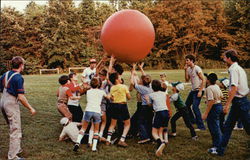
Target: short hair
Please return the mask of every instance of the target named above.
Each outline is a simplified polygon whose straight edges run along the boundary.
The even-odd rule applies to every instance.
[[[106,76],[107,74],[107,70],[106,69],[102,69],[99,74],[100,75]]]
[[[11,65],[13,69],[17,69],[21,66],[20,65],[25,63],[25,61],[22,57],[18,56],[14,57],[13,57],[11,61]]]
[[[152,88],[154,92],[161,91],[162,89],[161,82],[158,80],[153,80],[152,83]]]
[[[115,71],[119,73],[121,76],[124,71],[123,67],[119,64],[115,64],[113,67]]]
[[[66,75],[62,75],[59,79],[60,80],[58,80],[61,85],[63,85],[67,83],[69,79],[70,78]]]
[[[76,76],[76,73],[72,72],[68,75],[70,81],[71,79],[71,77],[72,79],[75,74]]]
[[[90,82],[90,86],[93,88],[98,88],[100,84],[99,81],[99,79],[94,77],[95,78],[92,78]]]
[[[210,82],[210,83],[214,85],[215,83],[216,85],[216,82],[218,79],[217,75],[214,73],[210,73],[207,78]]]
[[[115,85],[116,80],[119,78],[119,73],[115,72],[115,73],[110,74],[109,79],[112,84]]]
[[[151,82],[151,77],[148,75],[144,75],[146,76],[142,76],[142,82],[144,86],[148,86]]]
[[[190,54],[186,56],[185,59],[189,59],[194,63],[196,61],[194,56]]]
[[[238,54],[236,50],[231,49],[229,50],[224,53],[226,57],[231,59],[233,63],[234,62],[238,62],[239,61],[238,56]]]

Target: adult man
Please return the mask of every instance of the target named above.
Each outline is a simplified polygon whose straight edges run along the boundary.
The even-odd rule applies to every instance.
[[[200,67],[194,64],[195,62],[195,57],[192,55],[187,55],[185,58],[186,62],[185,69],[184,67],[185,73],[185,79],[187,83],[191,79],[192,89],[187,98],[185,103],[188,108],[191,122],[197,124],[198,129],[196,129],[196,131],[201,130],[205,130],[205,127],[201,117],[201,113],[199,107],[200,102],[202,97],[204,93],[204,90],[203,92],[205,82],[204,77],[202,71]],[[192,106],[193,112],[191,109],[191,104]],[[195,114],[195,118],[194,116]]]
[[[10,137],[10,142],[9,146],[8,159],[11,160],[13,159],[18,160],[22,160],[25,158],[21,158],[17,156],[22,150],[21,147],[21,139],[22,135],[21,128],[21,124],[20,109],[18,101],[20,101],[23,105],[25,107],[30,111],[31,115],[35,115],[36,111],[28,102],[25,96],[24,95],[24,90],[23,86],[24,80],[20,73],[24,70],[24,65],[25,61],[22,57],[16,56],[18,57],[14,57],[11,61],[12,69],[4,74],[0,79],[0,91],[3,92],[2,97],[0,103],[0,107],[3,113],[5,119],[8,124],[10,129],[9,133]]]
[[[238,62],[238,55],[236,51],[234,50],[229,50],[224,53],[224,55],[223,60],[226,62],[229,68],[228,70],[230,75],[229,96],[227,101],[223,109],[224,113],[228,113],[231,102],[233,104],[232,105],[228,116],[223,129],[224,131],[221,144],[217,150],[219,155],[224,155],[224,152],[230,138],[231,134],[236,122],[239,118],[240,117],[242,121],[245,130],[250,136],[250,102],[248,101],[247,96],[249,93],[248,82],[246,73],[242,67],[238,65],[237,60]]]
[[[90,62],[90,66],[85,69],[84,70],[82,74],[82,75],[81,79],[83,83],[85,83],[89,84],[92,78],[95,76],[96,72],[96,59],[92,58],[89,62]]]

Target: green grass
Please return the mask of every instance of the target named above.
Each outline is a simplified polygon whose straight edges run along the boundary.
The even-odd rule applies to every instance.
[[[127,140],[129,147],[125,149],[114,145],[109,147],[99,143],[99,150],[96,154],[92,152],[82,144],[80,153],[72,153],[73,143],[68,141],[66,142],[59,142],[58,137],[62,128],[59,123],[61,116],[57,110],[56,105],[56,91],[58,87],[58,79],[59,75],[30,75],[25,77],[24,75],[26,95],[30,103],[38,112],[36,116],[32,117],[30,116],[28,111],[22,107],[22,127],[23,133],[22,146],[24,150],[24,156],[29,160],[45,160],[52,159],[56,160],[85,159],[112,159],[131,160],[138,159],[142,160],[157,159],[154,154],[155,150],[154,145],[152,144],[139,145],[135,139],[129,139]],[[179,160],[208,160],[221,159],[225,160],[240,159],[245,160],[250,158],[250,143],[249,136],[243,131],[233,131],[225,156],[223,157],[212,156],[207,153],[207,149],[211,146],[211,137],[208,131],[198,132],[199,140],[195,141],[190,140],[190,134],[188,129],[184,125],[183,121],[180,119],[177,123],[177,138],[171,139],[169,144],[164,151],[164,155],[158,159]],[[1,115],[0,117],[0,159],[6,159],[8,150],[9,139],[8,132],[8,127]],[[158,79],[161,72],[165,72],[169,81],[184,81],[184,70],[158,70],[156,71],[146,71],[154,79]],[[128,104],[131,116],[133,114],[136,108],[135,90],[132,93],[132,98]],[[226,69],[222,69],[218,70],[205,70],[204,72],[214,71],[221,78],[229,75],[220,72],[226,72]],[[186,99],[190,86],[187,86],[182,94],[183,99]],[[84,109],[86,105],[86,100],[84,95],[81,100],[81,105]],[[129,72],[125,72],[123,77],[128,84]],[[204,111],[205,107],[204,98],[201,103],[201,110]],[[248,80],[250,79],[249,75],[250,71],[248,69]]]

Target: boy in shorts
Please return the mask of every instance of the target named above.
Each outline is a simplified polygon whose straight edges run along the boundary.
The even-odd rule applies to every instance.
[[[119,142],[118,143],[119,146],[125,147],[129,146],[125,143],[126,136],[129,130],[130,126],[130,117],[127,105],[127,99],[130,99],[131,97],[128,89],[126,85],[122,84],[122,81],[120,76],[118,72],[110,74],[109,78],[110,82],[114,85],[111,88],[110,92],[112,101],[111,108],[111,122],[110,126],[108,130],[108,133],[106,145],[110,145],[111,143],[111,138],[115,127],[117,122],[117,120],[122,120],[124,123],[124,127],[122,135]]]
[[[94,77],[94,78],[91,79],[90,83],[91,89],[87,91],[86,97],[87,99],[87,103],[83,119],[83,124],[81,130],[80,130],[77,138],[77,142],[75,144],[73,151],[75,151],[76,152],[79,148],[80,143],[84,135],[89,123],[92,119],[93,120],[94,126],[94,133],[93,140],[92,151],[97,151],[97,144],[99,137],[98,133],[99,131],[99,125],[101,121],[101,106],[100,108],[101,102],[103,97],[109,98],[104,91],[99,89],[99,79]]]
[[[153,120],[152,135],[155,140],[156,140],[158,147],[157,146],[156,156],[158,156],[158,157],[162,155],[162,152],[165,147],[165,144],[168,143],[168,135],[167,130],[169,118],[169,113],[168,108],[166,102],[166,97],[167,99],[165,92],[161,91],[162,90],[161,83],[159,80],[153,80],[152,83],[152,88],[154,92],[149,94],[146,96],[146,100],[149,106],[153,106],[154,111],[155,111]]]

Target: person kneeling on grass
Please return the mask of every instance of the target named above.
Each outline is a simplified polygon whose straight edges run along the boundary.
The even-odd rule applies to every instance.
[[[185,104],[182,100],[180,95],[179,92],[185,89],[183,83],[179,82],[174,82],[176,83],[172,83],[172,90],[173,94],[170,99],[171,103],[172,101],[174,105],[177,110],[177,111],[173,117],[171,119],[171,126],[172,134],[169,136],[175,137],[176,135],[176,121],[182,116],[186,126],[187,127],[191,130],[190,131],[191,135],[193,140],[197,140],[198,136],[197,138],[196,133],[193,126],[192,127],[191,121],[189,115],[188,109]]]
[[[221,103],[221,99],[223,96],[223,95],[219,87],[216,83],[217,79],[217,75],[214,73],[208,74],[207,81],[206,95],[207,101],[207,107],[205,112],[202,116],[203,121],[204,120],[207,119],[207,125],[209,129],[210,133],[212,137],[212,148],[211,148],[207,151],[212,154],[218,154],[217,151],[222,139],[222,135],[220,127],[220,122],[219,118],[223,110],[222,104]]]
[[[100,83],[99,82],[98,78],[92,78],[90,82],[91,89],[87,91],[86,98],[87,96],[87,103],[83,119],[83,124],[81,129],[79,132],[76,143],[73,149],[73,151],[75,151],[76,152],[79,148],[80,143],[84,135],[89,123],[93,118],[94,128],[94,135],[93,140],[92,151],[97,151],[97,144],[99,137],[98,133],[99,129],[99,125],[101,121],[101,102],[103,97],[109,98],[103,90],[101,90],[98,88]]]
[[[60,121],[60,124],[63,125],[63,129],[59,137],[59,141],[63,141],[69,138],[75,143],[77,143],[77,139],[79,131],[78,126],[80,126],[83,124],[76,122],[71,122],[67,117],[63,117]]]
[[[167,99],[165,92],[161,91],[161,82],[158,80],[153,80],[152,83],[152,88],[154,92],[149,94],[146,96],[146,100],[149,106],[152,106],[153,104],[153,108],[155,112],[153,120],[152,137],[156,140],[158,147],[156,152],[156,156],[161,156],[162,154],[162,152],[165,147],[166,143],[168,143],[168,136],[167,129],[169,118],[169,113],[168,108],[166,104],[166,97]]]

